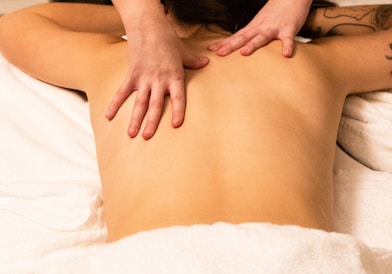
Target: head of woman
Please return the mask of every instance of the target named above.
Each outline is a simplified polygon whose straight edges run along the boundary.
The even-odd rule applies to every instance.
[[[217,26],[223,30],[233,33],[247,25],[251,21],[261,8],[265,5],[268,0],[196,0],[161,0],[161,1],[165,8],[166,12],[170,13],[176,20],[179,23],[190,25],[197,25],[202,24],[206,26]],[[334,5],[327,1],[319,0],[321,1],[314,0],[311,7],[321,7]]]

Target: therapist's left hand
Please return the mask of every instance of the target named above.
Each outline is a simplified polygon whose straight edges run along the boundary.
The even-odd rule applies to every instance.
[[[210,45],[207,49],[214,51],[220,56],[225,56],[239,49],[242,55],[246,56],[250,55],[255,51],[261,47],[276,39],[281,40],[282,44],[282,55],[286,57],[292,57],[294,46],[294,38],[302,27],[310,10],[311,0],[269,0],[249,24],[229,37],[217,43]]]

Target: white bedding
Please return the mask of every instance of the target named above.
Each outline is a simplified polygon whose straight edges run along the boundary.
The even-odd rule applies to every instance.
[[[94,139],[89,121],[88,104],[77,95],[38,81],[21,72],[9,64],[0,54],[0,101],[3,105],[0,109],[0,273],[24,273],[38,263],[46,261],[51,258],[64,257],[70,254],[85,254],[96,245],[104,242],[106,238],[105,224],[102,220],[102,201],[100,193],[100,181],[95,156]]]
[[[78,95],[33,79],[9,64],[0,54],[0,179],[0,273],[241,273],[392,273],[392,178],[392,173],[372,170],[337,148],[335,171],[335,233],[330,233],[291,226],[278,226],[267,224],[250,224],[234,225],[219,223],[211,226],[199,225],[188,227],[176,227],[140,233],[111,244],[104,244],[106,235],[98,171],[95,158],[94,141],[89,121],[88,104]],[[343,127],[347,130],[352,126],[358,131],[365,131],[370,135],[372,128],[362,123]],[[388,163],[392,162],[389,154],[376,153],[377,161]],[[380,148],[370,138],[355,141],[364,141],[366,146],[373,150]],[[362,117],[367,117],[368,110],[358,107],[353,111]],[[382,135],[380,143],[390,142],[388,135]],[[392,121],[391,117],[383,120],[386,125]],[[341,131],[344,139],[350,134]],[[354,1],[343,1],[339,3],[350,4]],[[373,121],[381,122],[376,117],[372,116]],[[367,0],[362,3],[376,2]]]
[[[392,160],[387,160],[392,158],[392,130],[392,91],[381,91],[379,92],[374,92],[358,95],[350,96],[347,98],[342,118],[340,124],[340,128],[338,136],[338,143],[353,157],[370,168],[377,170],[392,172]]]

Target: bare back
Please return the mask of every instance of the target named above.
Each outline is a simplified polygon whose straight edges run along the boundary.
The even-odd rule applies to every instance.
[[[338,93],[332,93],[333,87],[325,78],[319,76],[324,73],[312,60],[312,53],[299,45],[294,59],[281,58],[279,44],[274,42],[250,57],[245,58],[236,54],[223,58],[210,55],[211,61],[207,67],[199,71],[186,71],[187,105],[185,123],[180,129],[173,129],[170,124],[170,109],[168,105],[156,134],[149,142],[140,138],[130,139],[125,133],[135,98],[128,100],[114,120],[109,123],[102,114],[113,95],[107,90],[113,90],[122,82],[122,72],[106,85],[101,85],[89,96],[99,164],[103,186],[110,241],[143,230],[176,225],[209,224],[220,221],[236,223],[245,222],[269,222],[279,224],[292,224],[329,230],[332,223],[332,170],[337,127],[344,97]],[[197,51],[203,50],[208,40],[189,40],[187,45]],[[125,62],[122,71],[126,72]]]

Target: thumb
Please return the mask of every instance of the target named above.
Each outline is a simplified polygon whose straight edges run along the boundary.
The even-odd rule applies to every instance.
[[[205,66],[209,63],[209,58],[205,56],[196,56],[192,54],[188,53],[184,53],[182,59],[183,57],[183,63],[184,67],[192,69],[199,69]]]
[[[284,39],[282,39],[282,54],[283,56],[288,58],[292,57],[294,49],[294,38],[292,37],[288,37]]]

